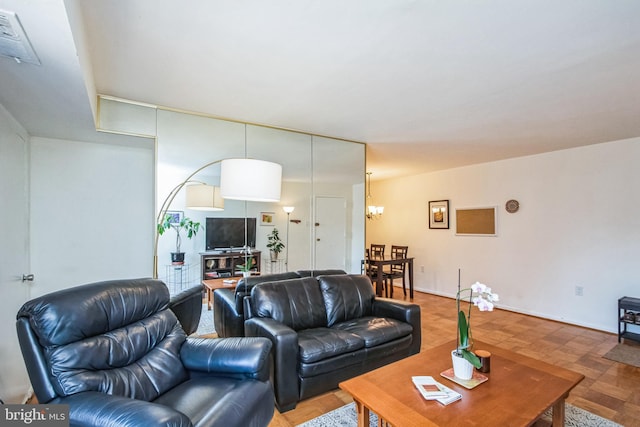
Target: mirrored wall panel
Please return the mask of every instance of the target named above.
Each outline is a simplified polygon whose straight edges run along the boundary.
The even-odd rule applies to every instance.
[[[250,246],[253,255],[260,258],[259,267],[261,274],[306,269],[340,268],[358,274],[364,251],[365,144],[335,139],[281,129],[220,119],[155,107],[132,105],[129,101],[109,99],[101,102],[102,131],[132,133],[139,128],[147,134],[155,125],[157,159],[156,168],[156,212],[174,188],[203,165],[228,158],[245,157],[275,162],[282,165],[282,189],[280,202],[274,203],[225,200],[223,211],[205,211],[186,209],[185,190],[177,193],[169,209],[176,218],[188,218],[202,226],[193,238],[188,239],[185,230],[181,232],[180,250],[185,253],[184,264],[173,264],[171,254],[176,251],[177,233],[170,229],[158,239],[158,276],[168,282],[183,287],[223,271],[220,259],[213,261],[208,255],[236,252],[239,238]],[[192,181],[220,185],[220,164],[213,164],[192,177]],[[270,254],[267,244],[275,230],[285,247],[274,259]],[[243,230],[233,230],[233,225],[240,218]],[[251,171],[247,171],[247,180],[251,179]],[[226,249],[224,241],[230,242]]]

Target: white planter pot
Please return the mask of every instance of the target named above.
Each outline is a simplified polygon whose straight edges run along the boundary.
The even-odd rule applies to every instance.
[[[454,374],[457,378],[464,380],[468,380],[472,378],[473,374],[474,366],[468,361],[462,357],[456,355],[456,350],[452,350],[452,360],[453,364]]]
[[[251,272],[242,272],[242,276],[245,278],[247,278],[251,276]]]

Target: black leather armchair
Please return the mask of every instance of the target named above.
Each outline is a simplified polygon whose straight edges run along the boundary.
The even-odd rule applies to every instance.
[[[244,337],[244,323],[245,319],[243,303],[244,298],[249,296],[253,288],[256,284],[270,281],[276,281],[300,277],[294,272],[288,272],[275,274],[252,276],[245,278],[239,280],[235,289],[215,289],[213,297],[213,308],[214,324],[215,330],[219,337]]]
[[[134,279],[102,282],[71,288],[48,294],[25,303],[17,314],[17,331],[22,353],[38,403],[68,404],[70,409],[70,425],[95,426],[137,426],[149,425],[180,426],[267,426],[274,414],[274,393],[270,382],[271,344],[267,339],[244,338],[212,339],[188,338],[169,307],[169,291],[162,282],[154,279]]]

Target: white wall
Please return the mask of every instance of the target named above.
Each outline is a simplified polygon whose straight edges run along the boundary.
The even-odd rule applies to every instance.
[[[492,287],[501,297],[500,307],[597,329],[617,332],[617,299],[624,295],[640,297],[640,271],[638,267],[640,250],[640,138],[613,142],[378,182],[374,183],[376,201],[385,206],[384,218],[367,223],[367,244],[378,243],[409,245],[409,255],[415,257],[415,289],[447,296],[454,296],[457,284],[457,269],[462,268],[462,285],[480,281]],[[455,236],[455,207],[498,206],[498,237]],[[450,230],[428,229],[428,200],[450,199]],[[506,213],[504,206],[509,198],[520,201],[520,210],[513,214]],[[583,286],[584,296],[575,296],[575,286]]]
[[[31,138],[31,266],[36,278],[32,292],[33,297],[56,290],[95,281],[123,278],[151,277],[154,228],[154,154],[150,143],[140,147],[101,144],[41,138]]]
[[[29,241],[28,230],[29,215],[28,202],[28,135],[24,128],[18,123],[4,107],[0,104],[0,207],[0,222],[3,226],[0,232],[0,308],[0,350],[0,398],[6,403],[22,403],[29,387],[26,369],[19,349],[15,326],[16,315],[19,309],[29,296],[29,282],[22,282],[22,275],[29,273],[28,245]]]

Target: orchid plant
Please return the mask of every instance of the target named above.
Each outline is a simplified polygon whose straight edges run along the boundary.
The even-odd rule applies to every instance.
[[[245,263],[243,264],[236,265],[236,268],[240,271],[244,273],[249,272],[251,272],[253,265],[252,261],[249,259],[245,259]]]
[[[458,317],[458,330],[456,355],[462,357],[471,363],[475,368],[481,368],[481,363],[479,359],[470,349],[472,345],[472,340],[470,322],[472,305],[477,306],[480,311],[493,311],[494,303],[499,300],[498,294],[492,292],[491,288],[479,282],[475,282],[470,288],[460,289],[460,283],[458,283],[458,291],[456,297]],[[466,316],[464,311],[460,309],[460,302],[464,292],[468,292],[469,304]]]

